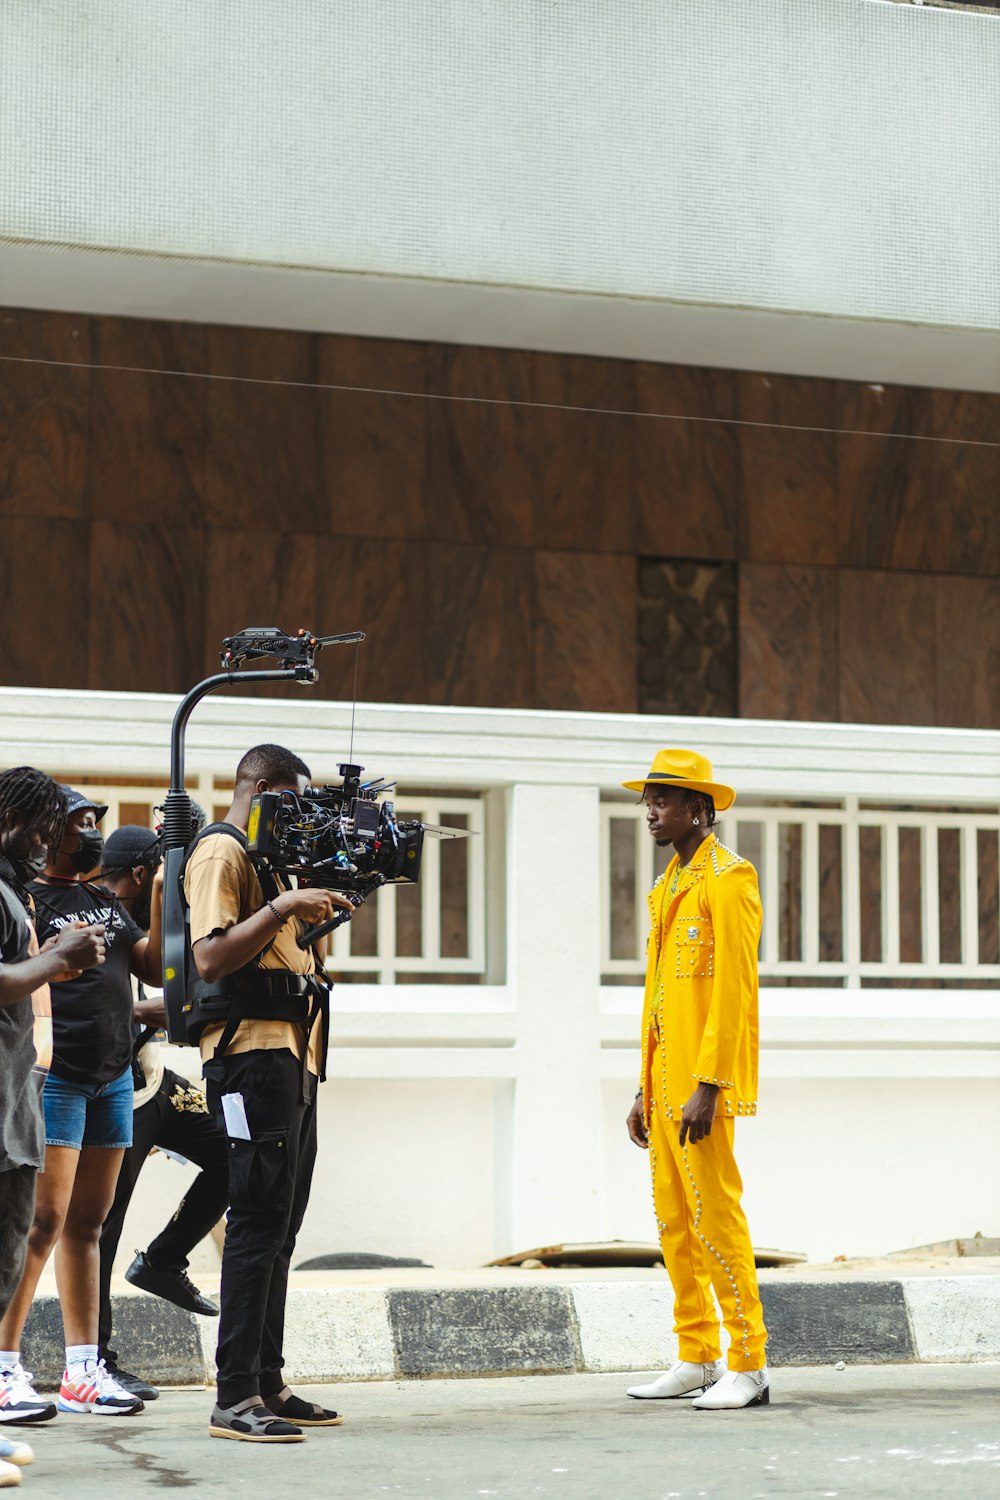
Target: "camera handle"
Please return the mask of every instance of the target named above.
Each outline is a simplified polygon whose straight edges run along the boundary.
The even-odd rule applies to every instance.
[[[340,909],[329,919],[308,929],[297,940],[298,947],[304,950],[309,948],[317,941],[349,920],[354,913]],[[372,892],[361,893],[346,893],[354,909],[358,909]]]

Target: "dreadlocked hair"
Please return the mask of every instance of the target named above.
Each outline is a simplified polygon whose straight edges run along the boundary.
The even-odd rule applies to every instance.
[[[22,766],[0,773],[0,814],[17,813],[24,820],[25,826],[39,832],[43,842],[51,847],[61,845],[68,811],[67,797],[52,777],[32,767]]]

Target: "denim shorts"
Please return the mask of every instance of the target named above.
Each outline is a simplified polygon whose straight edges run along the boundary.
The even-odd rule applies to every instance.
[[[50,1072],[45,1083],[43,1096],[47,1145],[79,1149],[85,1145],[113,1149],[130,1148],[133,1137],[133,1078],[130,1066],[118,1078],[103,1084],[85,1084],[72,1082]]]

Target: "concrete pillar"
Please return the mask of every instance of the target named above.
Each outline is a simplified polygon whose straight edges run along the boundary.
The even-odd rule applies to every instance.
[[[512,1251],[552,1242],[592,1239],[600,1234],[601,1111],[600,1106],[599,951],[600,894],[599,793],[595,787],[520,784],[512,789],[509,805],[507,887],[508,980],[516,1001],[518,1062],[511,1128]]]

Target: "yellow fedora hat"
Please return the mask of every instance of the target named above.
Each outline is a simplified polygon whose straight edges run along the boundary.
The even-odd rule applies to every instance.
[[[648,785],[662,784],[702,792],[712,797],[719,812],[731,807],[737,797],[734,788],[713,781],[713,766],[709,759],[693,751],[682,749],[662,749],[656,752],[650,772],[642,780],[622,782],[624,788],[643,794]]]

